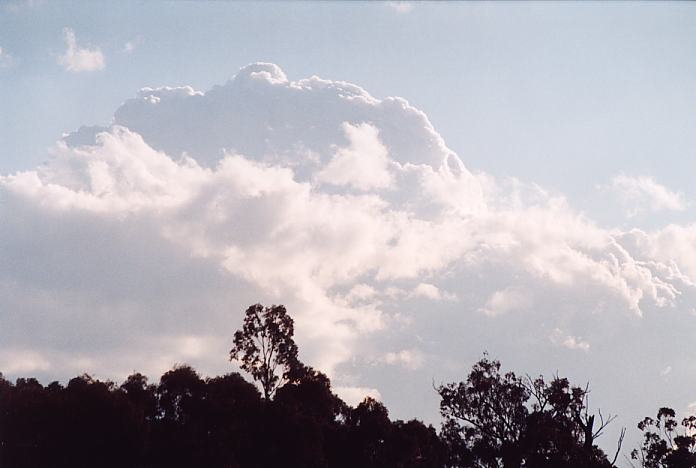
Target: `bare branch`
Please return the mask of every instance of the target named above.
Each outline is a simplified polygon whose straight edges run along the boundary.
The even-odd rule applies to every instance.
[[[615,466],[615,464],[619,455],[626,432],[626,428],[624,426],[621,430],[620,436],[617,443],[617,449],[613,459],[611,463],[612,466]]]

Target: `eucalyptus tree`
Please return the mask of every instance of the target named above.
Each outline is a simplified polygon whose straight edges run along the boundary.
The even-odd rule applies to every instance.
[[[234,333],[234,345],[230,352],[230,360],[240,361],[240,367],[251,375],[261,385],[265,399],[269,400],[278,388],[291,381],[294,375],[303,367],[298,358],[298,348],[293,339],[294,331],[294,321],[287,312],[285,307],[281,305],[266,307],[260,304],[256,304],[249,307],[246,311],[242,328]]]

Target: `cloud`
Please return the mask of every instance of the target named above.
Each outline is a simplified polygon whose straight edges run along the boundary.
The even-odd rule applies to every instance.
[[[58,64],[62,65],[66,70],[74,73],[85,72],[98,71],[105,68],[105,60],[102,51],[98,48],[80,48],[77,44],[75,33],[71,28],[67,27],[63,29],[64,37],[67,49],[64,54],[58,58]]]
[[[408,297],[420,297],[429,299],[434,300],[447,300],[451,301],[456,300],[456,295],[451,293],[445,292],[441,290],[436,286],[432,284],[426,283],[419,283],[411,292]]]
[[[633,216],[647,210],[655,212],[660,211],[682,211],[686,209],[688,205],[684,198],[683,194],[671,191],[664,186],[656,182],[653,178],[645,176],[635,177],[623,175],[619,175],[613,178],[611,188],[619,197],[622,202],[629,207],[628,216]]]
[[[584,340],[580,337],[578,337],[566,334],[559,328],[555,328],[549,337],[550,341],[555,345],[564,347],[573,350],[579,350],[587,352],[590,348],[590,343]]]
[[[43,4],[45,0],[10,0],[2,3],[4,4],[2,5],[6,10],[16,14],[21,12],[26,9],[32,9],[37,8]]]
[[[0,68],[7,68],[11,66],[13,62],[13,57],[9,54],[1,47],[0,48]]]
[[[348,147],[338,148],[336,153],[325,167],[315,176],[318,182],[341,186],[349,186],[359,190],[366,191],[372,189],[380,189],[389,187],[393,182],[393,178],[389,171],[388,151],[378,139],[378,130],[372,125],[365,123],[354,126],[348,123],[344,123],[343,128],[350,143]]]
[[[413,370],[421,368],[425,360],[423,353],[416,349],[406,349],[396,352],[389,352],[384,355],[383,362],[390,365],[399,365],[405,368]]]
[[[334,391],[347,403],[353,406],[356,406],[364,400],[365,398],[370,397],[376,400],[381,400],[381,394],[377,389],[364,387],[353,387],[340,386],[334,387]]]
[[[86,371],[117,379],[136,369],[154,376],[177,362],[187,362],[210,374],[229,371],[230,339],[249,303],[285,303],[295,320],[302,360],[329,373],[344,397],[359,401],[366,394],[405,399],[393,382],[422,382],[424,395],[432,395],[431,379],[465,371],[464,364],[486,348],[521,359],[547,359],[558,345],[583,350],[591,341],[593,354],[608,360],[644,352],[642,345],[668,310],[687,321],[696,296],[696,227],[672,225],[655,231],[605,229],[574,209],[562,195],[519,180],[472,173],[435,130],[425,114],[400,98],[377,99],[355,84],[313,77],[292,81],[274,64],[258,63],[243,68],[228,82],[203,92],[189,87],[144,88],[115,111],[113,126],[80,128],[55,146],[46,164],[34,169],[0,176],[0,341],[0,369],[9,369],[18,352],[45,377],[62,378]],[[616,344],[615,336],[639,328],[642,320],[649,324],[635,342]],[[577,330],[584,338],[554,331],[548,340],[548,330]],[[413,403],[403,402],[405,416],[412,416]],[[392,365],[358,366],[366,362]]]
[[[124,53],[128,54],[132,54],[142,43],[143,42],[142,37],[139,36],[133,40],[128,41],[124,44],[123,51]]]
[[[21,350],[5,349],[0,352],[0,362],[4,362],[3,373],[30,375],[42,371],[48,370],[51,366],[51,364],[47,357],[33,350]]]
[[[517,310],[523,311],[532,305],[532,300],[528,291],[515,287],[509,287],[499,291],[496,291],[490,296],[485,305],[480,311],[487,315],[492,317]]]
[[[400,14],[404,14],[409,13],[414,9],[414,3],[407,1],[388,1],[387,4],[391,9]]]

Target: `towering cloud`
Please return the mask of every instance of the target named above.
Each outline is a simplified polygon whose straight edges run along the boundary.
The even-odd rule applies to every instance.
[[[452,354],[472,361],[482,349],[525,349],[530,356],[561,347],[570,352],[611,353],[611,347],[594,344],[658,309],[684,311],[694,296],[693,228],[675,226],[656,232],[605,230],[571,208],[563,197],[520,182],[473,174],[448,147],[424,114],[400,98],[377,99],[356,85],[314,77],[291,82],[276,65],[261,63],[246,66],[229,82],[203,93],[189,87],[144,89],[116,110],[111,127],[83,127],[60,142],[47,165],[0,178],[0,243],[0,344],[0,369],[58,375],[102,368],[119,377],[135,368],[157,373],[175,362],[188,361],[212,373],[226,370],[225,353],[245,307],[254,302],[285,303],[296,319],[303,359],[331,373],[346,394],[370,392],[388,397],[390,384],[369,372],[376,365],[441,376],[452,370]]]

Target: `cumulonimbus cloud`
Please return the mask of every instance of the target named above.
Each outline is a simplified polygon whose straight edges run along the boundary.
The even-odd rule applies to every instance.
[[[23,348],[27,365],[58,374],[75,370],[70,363],[78,362],[120,375],[144,364],[151,372],[163,370],[177,360],[191,360],[209,370],[225,368],[226,342],[246,305],[257,301],[285,303],[296,318],[304,359],[336,376],[340,385],[357,389],[366,384],[340,370],[358,351],[358,342],[375,336],[369,348],[383,365],[411,363],[406,370],[419,370],[433,353],[404,354],[418,318],[415,312],[406,318],[404,311],[429,303],[426,309],[483,311],[509,322],[533,309],[546,314],[552,331],[568,297],[583,298],[591,311],[638,316],[654,309],[677,307],[694,292],[693,228],[671,228],[655,233],[603,229],[573,209],[563,197],[518,181],[473,174],[447,146],[423,113],[400,98],[377,99],[356,85],[314,77],[291,82],[276,65],[260,63],[245,67],[229,82],[203,93],[189,87],[144,89],[116,110],[113,126],[81,128],[58,144],[45,167],[0,177],[0,217],[9,221],[0,226],[0,290],[0,308],[4,325],[0,337],[16,357]],[[585,342],[557,338],[558,343],[592,351]],[[401,339],[380,340],[381,333],[399,328]],[[141,355],[157,356],[143,364]],[[670,240],[672,250],[659,247]]]

